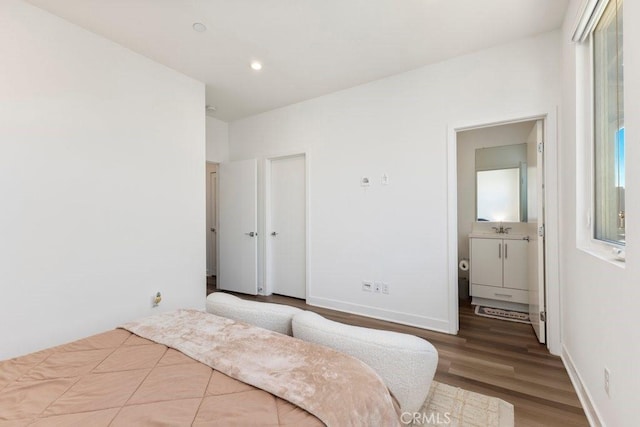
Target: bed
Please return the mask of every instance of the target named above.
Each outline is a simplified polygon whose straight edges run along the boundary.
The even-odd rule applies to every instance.
[[[400,414],[419,410],[426,396],[437,364],[437,352],[428,342],[412,336],[339,324],[312,313],[285,306],[245,301],[228,294],[214,293],[207,300],[207,312],[183,310],[153,316],[123,325],[117,329],[53,348],[0,362],[0,426],[43,425],[113,426],[150,425],[259,425],[282,426],[354,425],[387,426],[401,425]]]

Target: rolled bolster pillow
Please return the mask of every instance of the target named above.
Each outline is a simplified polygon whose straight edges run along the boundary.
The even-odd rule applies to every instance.
[[[292,324],[294,337],[333,348],[361,360],[377,372],[399,403],[402,411],[411,412],[418,412],[426,400],[438,363],[438,353],[434,346],[427,341],[412,335],[353,326],[329,320],[313,312],[304,311],[294,315]]]
[[[292,335],[292,319],[295,314],[303,312],[302,310],[295,307],[285,305],[245,300],[237,297],[233,295],[221,292],[214,292],[207,297],[206,308],[207,312],[234,320],[240,321],[290,336]]]

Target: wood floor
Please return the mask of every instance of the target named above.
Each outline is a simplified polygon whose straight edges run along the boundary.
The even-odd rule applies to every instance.
[[[439,362],[435,380],[484,394],[498,397],[513,404],[515,408],[515,426],[588,426],[588,422],[560,358],[550,354],[544,345],[538,343],[530,325],[485,318],[475,315],[470,304],[462,303],[460,307],[460,330],[457,336],[434,332],[412,327],[306,305],[304,301],[282,296],[250,296],[238,294],[242,298],[292,305],[315,312],[333,320],[354,325],[413,334],[430,341],[439,351]],[[214,291],[215,285],[210,279],[207,292]]]

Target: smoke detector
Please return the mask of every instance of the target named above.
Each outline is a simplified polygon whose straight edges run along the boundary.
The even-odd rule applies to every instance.
[[[207,27],[203,24],[199,22],[197,22],[192,25],[193,30],[197,32],[205,32],[207,29]]]

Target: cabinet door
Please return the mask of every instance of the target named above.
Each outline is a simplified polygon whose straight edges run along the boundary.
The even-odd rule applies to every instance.
[[[497,239],[470,238],[471,250],[471,283],[475,284],[502,287],[502,278],[503,274],[502,267],[502,239]]]
[[[504,270],[503,287],[508,288],[527,290],[528,286],[527,278],[528,276],[528,242],[524,240],[503,240],[503,250]]]

